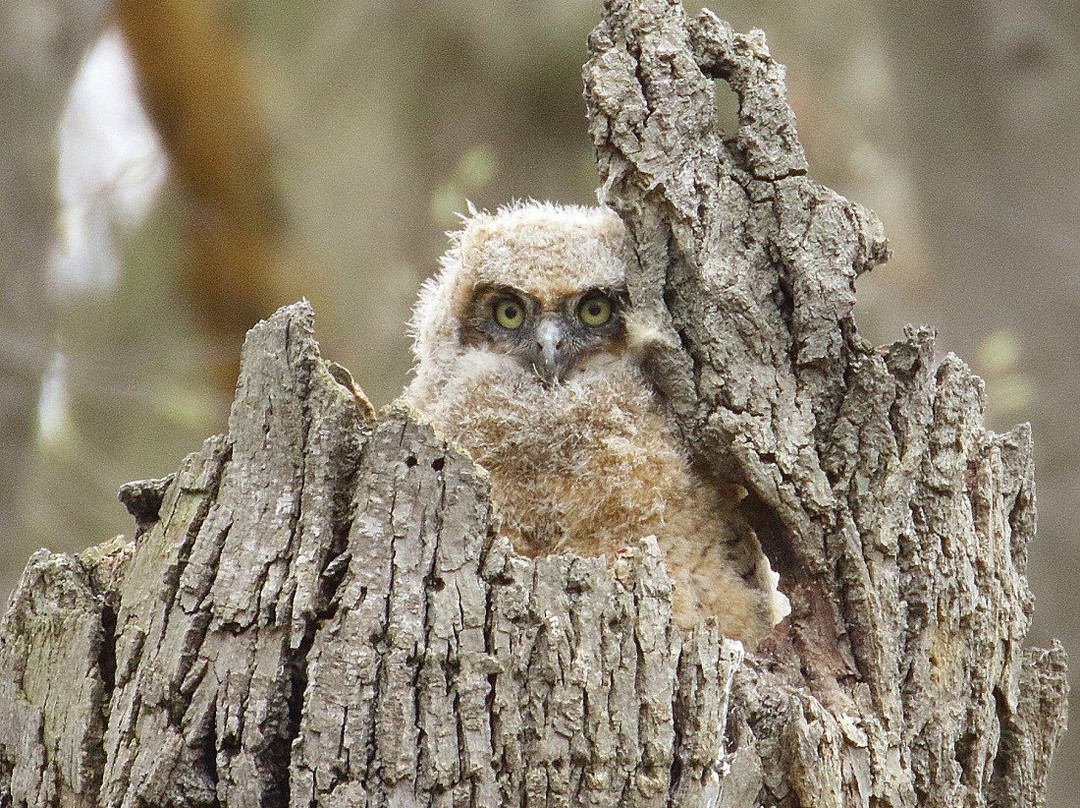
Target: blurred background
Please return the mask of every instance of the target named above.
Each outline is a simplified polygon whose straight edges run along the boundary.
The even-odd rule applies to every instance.
[[[580,92],[586,35],[600,18],[600,0],[468,3],[463,0],[277,0],[4,0],[0,12],[0,593],[5,600],[28,554],[40,546],[73,551],[133,529],[115,494],[123,481],[167,474],[208,435],[224,430],[243,333],[260,317],[303,296],[313,301],[323,354],[347,366],[377,406],[392,401],[408,378],[407,317],[419,283],[431,273],[466,199],[488,208],[522,196],[591,203],[597,181]],[[936,324],[942,352],[955,351],[986,379],[989,424],[997,431],[1030,420],[1036,441],[1040,526],[1029,560],[1037,604],[1033,643],[1059,637],[1077,655],[1080,615],[1073,612],[1080,574],[1080,429],[1080,5],[1070,0],[777,0],[757,3],[728,0],[710,6],[739,29],[764,28],[773,54],[788,67],[788,87],[815,178],[878,211],[890,236],[895,258],[859,282],[858,323],[877,344],[893,341],[907,322]],[[1049,805],[1071,806],[1080,780],[1080,732],[1059,746]],[[720,119],[733,121],[733,95],[721,87]]]

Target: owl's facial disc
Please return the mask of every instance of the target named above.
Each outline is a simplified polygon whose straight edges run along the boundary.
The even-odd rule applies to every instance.
[[[481,346],[513,357],[547,387],[568,379],[588,357],[625,350],[626,340],[623,312],[625,308],[625,292],[595,289],[546,301],[509,287],[481,285],[474,290],[463,321],[461,340],[465,346]]]

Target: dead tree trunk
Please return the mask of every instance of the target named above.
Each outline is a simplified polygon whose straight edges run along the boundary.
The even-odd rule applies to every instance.
[[[653,367],[702,463],[748,486],[760,531],[794,611],[761,652],[749,658],[707,626],[683,636],[670,622],[670,586],[654,543],[646,541],[609,571],[600,560],[561,556],[532,561],[517,557],[496,533],[482,472],[397,405],[377,418],[343,370],[320,359],[306,303],[283,309],[249,334],[228,435],[211,439],[170,478],[129,485],[121,495],[140,525],[136,536],[71,557],[41,551],[32,558],[3,623],[0,645],[0,805],[53,806],[761,806],[1040,806],[1050,757],[1065,720],[1064,653],[1023,648],[1032,606],[1023,567],[1036,522],[1029,433],[990,434],[982,426],[982,384],[953,356],[935,366],[931,332],[918,330],[879,352],[860,340],[851,316],[854,278],[884,258],[886,245],[873,215],[809,180],[781,76],[760,35],[740,36],[707,12],[692,23],[669,1],[612,2],[591,40],[586,93],[607,202],[627,221],[638,251],[630,288],[635,305],[654,308],[678,344]],[[740,98],[741,129],[726,139],[714,130],[714,78],[729,82]]]

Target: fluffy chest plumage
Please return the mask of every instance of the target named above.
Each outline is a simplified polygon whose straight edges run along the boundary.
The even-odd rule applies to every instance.
[[[493,498],[504,526],[520,551],[533,555],[560,550],[606,555],[635,539],[658,531],[664,522],[666,508],[683,500],[688,479],[687,463],[637,366],[627,357],[605,359],[558,385],[545,385],[500,357],[477,352],[462,356],[462,371],[440,391],[439,398],[425,409],[437,428],[462,446],[491,474]]]

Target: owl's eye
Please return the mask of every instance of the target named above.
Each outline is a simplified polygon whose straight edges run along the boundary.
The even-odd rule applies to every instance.
[[[504,299],[497,302],[494,307],[494,317],[497,324],[502,327],[511,330],[519,328],[524,321],[524,307],[519,301],[512,299]]]
[[[598,327],[607,323],[612,315],[612,307],[610,302],[605,296],[596,294],[585,298],[578,307],[578,317],[587,327]]]

